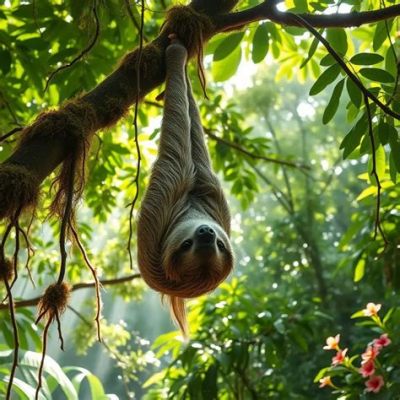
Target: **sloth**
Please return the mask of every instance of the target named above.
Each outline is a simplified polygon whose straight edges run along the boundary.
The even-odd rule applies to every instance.
[[[162,298],[169,303],[172,317],[179,326],[183,334],[187,337],[187,326],[185,306],[185,299],[196,297],[214,290],[230,273],[233,267],[234,259],[230,239],[230,214],[228,205],[219,181],[212,169],[198,109],[192,94],[192,88],[186,73],[187,51],[175,35],[170,35],[171,41],[166,50],[166,87],[164,97],[164,111],[157,159],[153,165],[147,190],[142,201],[137,228],[137,242],[138,264],[142,277],[150,287],[162,294]]]

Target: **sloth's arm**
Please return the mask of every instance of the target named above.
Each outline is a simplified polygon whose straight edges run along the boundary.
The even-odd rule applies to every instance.
[[[202,126],[200,115],[196,102],[193,96],[191,84],[188,76],[186,76],[187,88],[187,93],[189,104],[190,130],[190,134],[192,149],[192,158],[195,165],[196,169],[200,169],[202,174],[203,174],[202,178],[209,178],[210,173],[213,175],[210,158],[204,137],[204,132]]]
[[[149,257],[158,254],[160,244],[166,232],[174,222],[174,216],[183,211],[187,205],[187,194],[194,186],[194,169],[191,157],[190,126],[185,69],[187,57],[187,51],[181,44],[173,43],[166,49],[166,66],[167,70],[165,96],[164,113],[159,146],[158,157],[152,169],[149,185],[145,196],[142,202],[138,226],[138,236],[141,253],[147,253]]]
[[[212,168],[210,159],[204,136],[200,115],[197,105],[193,96],[190,82],[187,76],[187,89],[189,105],[190,127],[190,134],[192,150],[192,158],[195,169],[195,188],[194,193],[202,199],[202,202],[207,211],[225,230],[229,235],[230,229],[230,214],[228,205],[220,183]]]

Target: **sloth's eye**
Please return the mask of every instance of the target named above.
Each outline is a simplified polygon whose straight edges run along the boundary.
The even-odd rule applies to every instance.
[[[217,243],[217,245],[220,251],[224,251],[225,250],[225,246],[223,242],[220,240],[218,240]]]
[[[190,249],[193,243],[193,241],[189,239],[183,242],[181,246],[181,250],[186,251]]]

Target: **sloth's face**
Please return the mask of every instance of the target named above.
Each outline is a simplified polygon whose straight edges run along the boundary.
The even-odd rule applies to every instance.
[[[188,220],[178,225],[167,238],[164,253],[164,260],[163,265],[168,279],[175,282],[176,289],[182,291],[181,297],[195,297],[215,289],[229,274],[233,267],[233,256],[230,241],[226,233],[217,223],[207,220]]]

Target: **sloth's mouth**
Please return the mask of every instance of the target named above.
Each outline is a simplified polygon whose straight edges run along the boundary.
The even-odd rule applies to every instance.
[[[214,253],[215,251],[215,242],[210,242],[212,243],[197,243],[196,246],[196,251],[198,251],[202,253]]]

